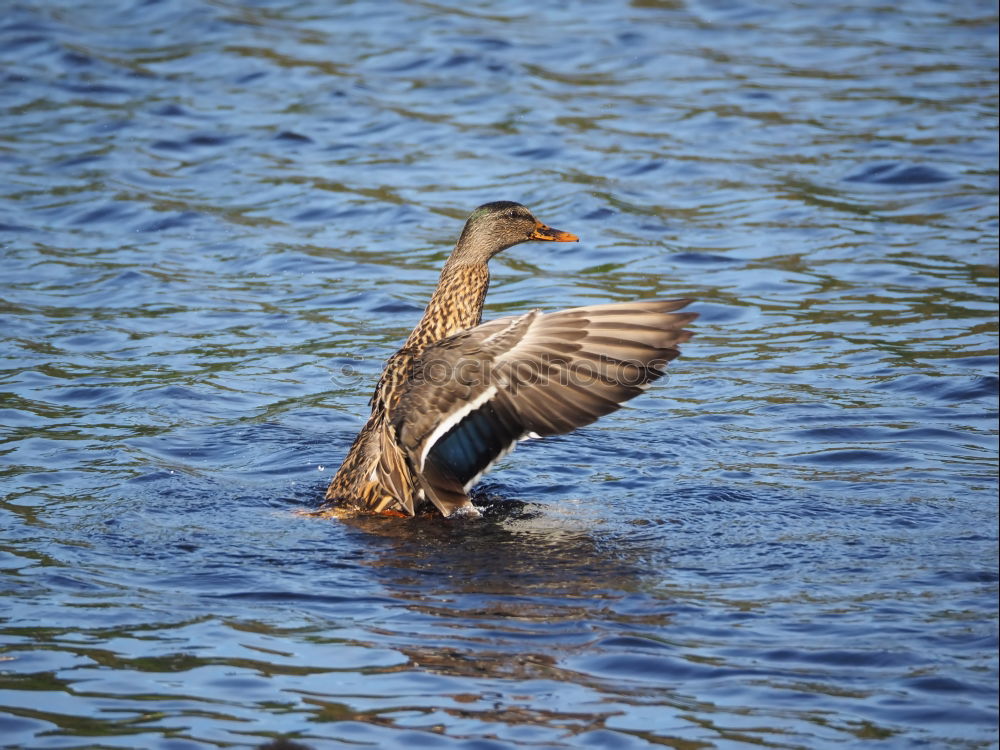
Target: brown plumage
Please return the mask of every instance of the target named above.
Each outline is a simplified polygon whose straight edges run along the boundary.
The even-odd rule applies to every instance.
[[[614,410],[659,378],[691,333],[682,329],[697,314],[676,312],[691,300],[652,300],[582,307],[552,313],[532,312],[479,324],[489,280],[488,260],[499,251],[529,240],[576,241],[575,235],[549,228],[537,221],[524,206],[506,201],[482,205],[470,216],[422,318],[401,349],[389,359],[371,400],[372,413],[326,492],[326,505],[355,512],[413,515],[428,502],[446,517],[456,513],[477,514],[467,494],[473,483],[520,440],[564,433],[585,425]]]

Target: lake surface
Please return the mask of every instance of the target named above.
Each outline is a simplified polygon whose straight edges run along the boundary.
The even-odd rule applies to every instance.
[[[0,746],[14,748],[255,748],[282,737],[312,748],[650,748],[997,747],[997,660],[997,12],[995,2],[760,3],[749,0],[465,3],[182,0],[5,2],[0,17],[0,473]],[[417,321],[468,212],[485,201],[521,200],[544,222],[582,237],[579,244],[517,246],[495,259],[486,316],[634,298],[697,296],[696,335],[662,381],[621,411],[576,434],[520,446],[476,491],[482,521],[309,518],[367,412],[366,403],[382,364]]]

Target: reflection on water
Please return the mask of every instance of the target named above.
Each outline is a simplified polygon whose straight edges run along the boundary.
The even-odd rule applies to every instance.
[[[422,589],[421,580],[432,586],[443,586],[444,590],[428,592],[430,596],[444,596],[448,590],[466,594],[551,596],[554,602],[561,602],[595,590],[633,588],[627,583],[641,571],[635,562],[624,560],[593,537],[592,519],[543,513],[521,502],[489,498],[483,508],[485,521],[443,525],[431,516],[401,522],[377,518],[353,518],[345,523],[363,533],[366,546],[372,547],[376,536],[378,558],[370,562],[377,570],[379,578],[404,595],[408,585]],[[488,494],[480,492],[476,500],[487,499]]]
[[[309,747],[640,748],[888,746],[981,747],[997,743],[997,7],[916,2],[901,6],[646,2],[577,5],[166,2],[11,4],[0,15],[0,164],[0,455],[0,736],[9,747],[254,748],[284,739]],[[487,316],[641,297],[699,297],[697,334],[665,379],[626,409],[576,434],[519,446],[477,493],[482,521],[318,519],[310,515],[360,424],[379,369],[415,323],[469,209],[494,199],[517,199],[583,240],[571,247],[518,246],[496,258]]]

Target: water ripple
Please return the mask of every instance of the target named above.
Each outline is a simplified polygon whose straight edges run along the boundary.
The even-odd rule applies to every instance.
[[[108,744],[134,748],[260,746],[278,737],[313,746],[482,747],[825,747],[872,743],[974,748],[996,742],[997,170],[997,8],[980,2],[897,6],[641,2],[576,5],[368,3],[87,3],[9,4],[0,23],[3,185],[0,189],[0,449],[5,490],[0,505],[0,735],[13,746]],[[474,205],[501,197],[525,201],[544,220],[581,235],[579,245],[514,248],[495,258],[487,315],[656,296],[697,296],[698,332],[666,379],[624,410],[572,436],[522,445],[474,495],[485,516],[477,525],[374,518],[338,524],[309,516],[361,422],[374,378],[421,312],[463,219]]]

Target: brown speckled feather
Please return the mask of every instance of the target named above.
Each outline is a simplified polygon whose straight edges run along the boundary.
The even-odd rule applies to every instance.
[[[372,412],[369,420],[356,439],[339,471],[327,489],[325,500],[365,512],[399,511],[413,516],[418,499],[417,488],[407,467],[391,422],[392,413],[411,375],[414,361],[428,345],[448,336],[478,325],[489,283],[489,269],[484,264],[475,266],[462,265],[446,266],[423,317],[402,348],[389,359],[370,401]]]

